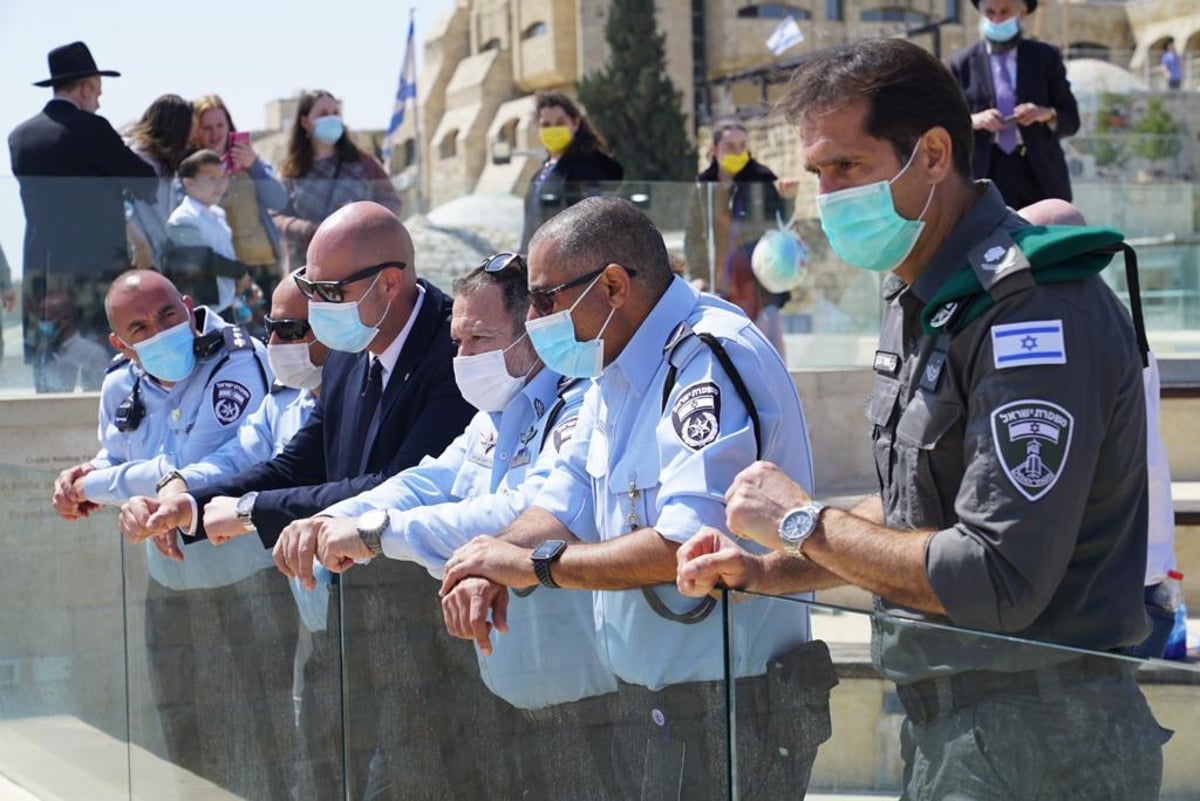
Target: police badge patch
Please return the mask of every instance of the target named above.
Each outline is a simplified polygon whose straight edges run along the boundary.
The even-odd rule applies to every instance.
[[[1005,474],[1016,489],[1030,501],[1037,501],[1051,490],[1066,465],[1073,431],[1073,415],[1056,404],[1036,398],[1010,402],[992,411],[991,422],[996,453]]]
[[[251,392],[243,385],[238,382],[230,380],[219,380],[213,385],[212,395],[213,415],[222,426],[237,422],[246,409],[251,398]]]
[[[689,386],[682,391],[672,407],[671,416],[672,422],[677,435],[683,443],[694,450],[698,450],[714,442],[719,434],[720,402],[720,387],[712,382],[704,382]]]
[[[571,419],[564,421],[556,426],[552,433],[552,441],[555,452],[559,452],[562,448],[572,437],[578,421],[578,417],[572,417]]]

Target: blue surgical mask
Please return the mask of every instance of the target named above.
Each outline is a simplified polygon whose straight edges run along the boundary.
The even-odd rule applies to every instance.
[[[380,326],[390,307],[390,301],[374,325],[368,326],[362,322],[358,312],[361,299],[355,301],[338,303],[309,301],[309,310],[308,321],[317,339],[332,350],[353,353],[358,353],[365,349],[378,334]],[[363,297],[369,295],[379,278],[378,274]]]
[[[577,342],[571,313],[601,277],[598,275],[570,308],[561,312],[526,321],[526,331],[537,354],[548,369],[561,375],[574,378],[596,378],[603,369],[604,344],[603,335],[616,309],[611,310],[595,339],[584,342]]]
[[[987,39],[993,42],[1000,43],[1008,42],[1016,36],[1020,30],[1018,17],[1014,16],[1002,22],[996,23],[986,18],[980,18],[980,32]]]
[[[189,376],[195,365],[195,354],[194,350],[195,336],[190,319],[165,330],[150,338],[131,346],[136,353],[143,369],[152,376],[162,381],[177,382]]]
[[[344,125],[340,117],[331,115],[318,118],[313,124],[313,137],[326,145],[332,145],[339,141],[345,130]]]
[[[905,166],[891,179],[819,195],[817,201],[821,226],[832,248],[843,261],[855,267],[874,272],[890,271],[900,264],[913,249],[925,225],[923,218],[932,200],[934,189],[932,185],[924,208],[917,220],[908,220],[896,212],[890,186],[910,167],[917,151],[916,147]]]

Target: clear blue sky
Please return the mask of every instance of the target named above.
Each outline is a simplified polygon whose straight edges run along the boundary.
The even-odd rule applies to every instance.
[[[454,0],[413,0],[397,3],[380,0],[290,0],[215,0],[196,4],[145,0],[0,0],[0,48],[6,68],[0,72],[0,132],[4,134],[39,110],[50,97],[50,91],[31,84],[48,76],[46,54],[53,47],[80,39],[88,44],[100,68],[121,71],[122,77],[105,79],[100,113],[119,129],[139,116],[154,98],[168,92],[191,98],[213,92],[221,94],[241,129],[262,128],[265,103],[305,88],[327,88],[343,100],[346,122],[354,128],[382,128],[387,124],[403,58],[410,8],[416,9],[416,38],[419,44],[442,16],[453,8]],[[6,145],[0,149],[0,243],[13,266],[19,263],[23,221]]]

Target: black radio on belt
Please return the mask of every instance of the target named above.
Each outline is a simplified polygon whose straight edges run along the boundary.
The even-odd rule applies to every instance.
[[[140,396],[140,386],[141,376],[138,376],[135,380],[131,393],[117,408],[114,415],[114,425],[118,431],[124,433],[135,431],[139,426],[145,415],[145,409]]]

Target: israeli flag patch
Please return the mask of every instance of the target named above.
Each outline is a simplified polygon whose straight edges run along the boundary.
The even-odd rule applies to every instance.
[[[1067,364],[1062,320],[1042,320],[992,326],[991,333],[995,369],[999,369],[1032,365]]]

